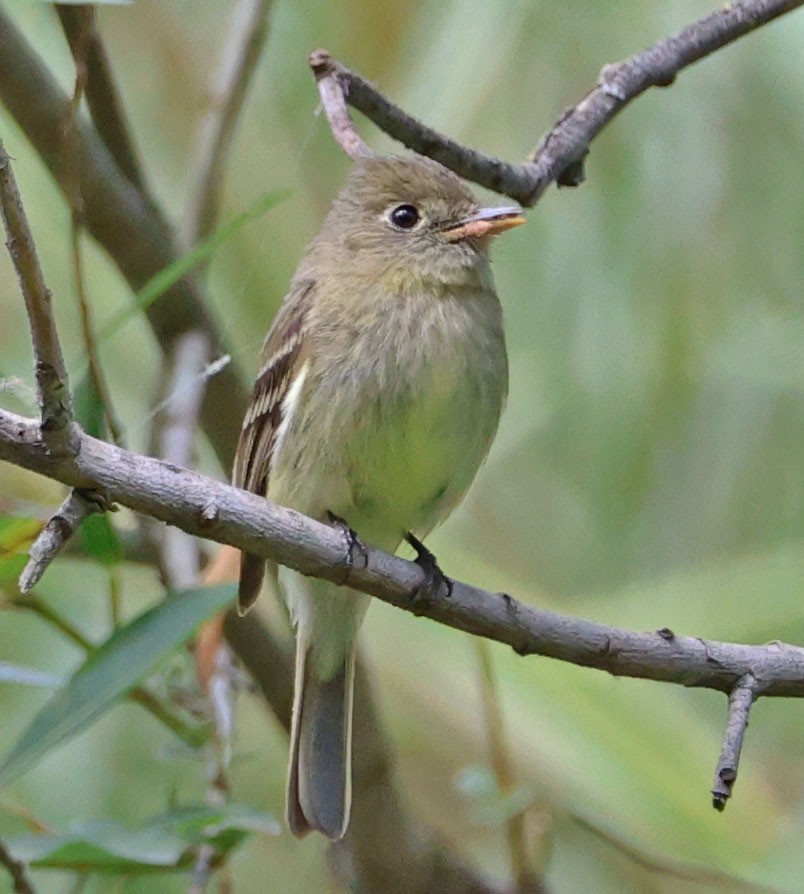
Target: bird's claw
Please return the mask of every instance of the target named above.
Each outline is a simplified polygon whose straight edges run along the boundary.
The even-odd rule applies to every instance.
[[[367,548],[354,529],[350,527],[346,520],[328,510],[326,514],[330,524],[341,533],[345,540],[347,549],[346,556],[344,584],[348,582],[350,572],[355,568],[361,570],[365,568],[368,563]]]
[[[451,597],[453,586],[452,580],[445,575],[440,568],[434,554],[412,533],[408,533],[405,537],[406,542],[417,552],[415,561],[422,569],[425,575],[423,581],[411,593],[410,600],[413,605],[424,605],[443,596],[447,598]]]

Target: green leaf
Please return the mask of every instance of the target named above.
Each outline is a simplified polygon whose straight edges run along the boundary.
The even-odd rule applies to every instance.
[[[113,821],[72,823],[67,833],[43,835],[24,835],[7,839],[7,846],[13,855],[35,867],[112,874],[139,874],[183,869],[193,861],[193,849],[203,843],[212,844],[218,856],[222,856],[241,843],[252,832],[278,835],[282,828],[273,816],[241,804],[228,804],[220,808],[202,807],[186,807],[157,816],[138,828],[129,828]]]
[[[270,191],[261,197],[245,211],[223,226],[184,255],[156,274],[135,294],[135,300],[133,305],[118,312],[99,332],[96,341],[100,344],[119,331],[127,321],[145,309],[196,266],[208,260],[220,246],[233,237],[247,223],[259,217],[288,198],[291,193],[286,189]]]
[[[235,586],[226,585],[181,592],[170,597],[118,630],[89,657],[68,682],[42,709],[7,756],[0,770],[0,785],[9,783],[50,750],[84,729],[113,703],[147,676],[159,661],[183,643],[204,620],[230,603],[234,599]]]

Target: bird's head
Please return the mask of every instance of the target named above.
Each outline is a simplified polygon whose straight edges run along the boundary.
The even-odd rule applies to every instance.
[[[344,265],[344,272],[381,276],[405,274],[412,282],[438,280],[444,283],[460,282],[486,268],[488,247],[491,237],[526,222],[521,208],[514,206],[482,208],[472,193],[455,174],[436,162],[423,158],[371,157],[355,162],[344,187],[335,200],[317,242],[319,250],[324,246],[330,254],[330,263]]]

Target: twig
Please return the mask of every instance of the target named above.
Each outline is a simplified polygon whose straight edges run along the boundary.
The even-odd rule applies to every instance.
[[[736,782],[743,741],[748,724],[750,710],[754,702],[762,692],[759,682],[753,674],[748,673],[737,682],[729,694],[728,715],[721,751],[716,770],[712,792],[714,808],[722,812],[731,796]]]
[[[583,180],[582,162],[593,139],[622,108],[651,86],[666,86],[686,67],[772,20],[802,5],[804,0],[735,0],[670,37],[659,41],[650,48],[614,65],[605,66],[601,72],[598,86],[576,105],[565,112],[524,164],[511,164],[463,146],[423,124],[390,102],[368,82],[336,61],[323,49],[311,55],[310,63],[321,90],[322,78],[330,91],[338,91],[343,99],[370,119],[381,129],[416,152],[434,158],[463,177],[495,191],[510,196],[526,206],[533,206],[552,182],[562,185],[576,185]],[[342,146],[344,127],[348,135],[349,127],[340,118],[333,130],[335,138]]]
[[[644,51],[615,64],[604,66],[599,75],[598,86],[577,104],[566,112],[538,145],[527,161],[532,167],[533,188],[524,203],[533,205],[553,180],[562,185],[574,185],[584,178],[579,167],[591,142],[609,121],[630,102],[652,86],[668,87],[682,70],[772,20],[801,6],[804,0],[736,0],[725,5]],[[570,180],[561,181],[566,171]]]
[[[267,36],[269,17],[274,0],[239,0],[233,14],[232,22],[222,50],[219,65],[212,84],[209,107],[200,128],[194,161],[191,166],[190,185],[190,202],[183,222],[183,243],[190,247],[211,233],[217,219],[224,164],[244,101]]]
[[[29,552],[29,560],[20,576],[18,585],[22,594],[27,593],[37,584],[51,563],[77,530],[86,517],[94,513],[105,511],[106,507],[102,500],[96,492],[73,489],[56,512],[48,521],[31,546]]]
[[[55,324],[50,293],[45,284],[32,236],[5,148],[0,140],[0,205],[7,235],[7,246],[16,270],[24,298],[30,326],[35,358],[35,370],[41,414],[42,438],[53,453],[69,452],[75,446],[71,443],[72,403],[66,370]]]
[[[26,865],[21,861],[16,860],[7,849],[4,843],[0,839],[0,865],[3,865],[8,871],[14,884],[13,890],[14,894],[35,894],[35,889],[27,874]]]
[[[173,232],[151,199],[120,173],[113,157],[92,127],[80,118],[76,123],[76,162],[84,205],[84,219],[88,232],[104,247],[135,291],[178,258]],[[64,192],[69,188],[62,163],[62,126],[70,102],[15,25],[4,7],[0,5],[0,100],[6,105]],[[174,339],[189,329],[199,329],[209,333],[215,356],[228,353],[218,329],[206,306],[200,283],[187,276],[168,289],[160,299],[150,304],[145,313],[161,349],[168,356]],[[211,443],[223,467],[231,467],[248,392],[235,364],[229,364],[208,382],[208,397],[202,409],[202,420]]]
[[[91,5],[74,6],[67,4],[57,4],[56,9],[73,56],[78,61],[78,44],[86,40],[85,61],[87,71],[86,86],[86,99],[99,134],[123,175],[134,185],[143,189],[144,181],[122,106],[115,84],[107,54],[99,31],[96,26],[95,10]]]
[[[70,7],[65,19],[70,22],[70,45],[74,57],[76,73],[74,92],[68,108],[68,114],[64,124],[64,161],[68,186],[66,192],[71,212],[71,252],[75,285],[81,320],[83,337],[88,359],[89,374],[96,393],[100,401],[109,431],[115,443],[123,445],[122,429],[114,412],[109,389],[98,356],[87,297],[80,238],[83,227],[83,204],[78,177],[76,158],[76,123],[81,100],[86,90],[89,73],[87,58],[94,29],[94,7],[90,6]]]
[[[343,81],[348,72],[337,63],[326,50],[320,49],[313,52],[309,58],[309,63],[316,80],[321,101],[333,135],[336,140],[350,158],[356,159],[372,155],[371,150],[358,134],[347,107],[347,93]]]
[[[150,457],[138,455],[82,433],[76,457],[53,457],[42,447],[36,422],[0,409],[0,458],[72,486],[99,490],[108,499],[199,536],[230,545],[283,564],[308,575],[343,583],[346,571],[347,585],[408,611],[412,611],[452,627],[510,645],[520,655],[538,654],[616,674],[729,692],[749,672],[760,682],[763,696],[804,697],[804,648],[778,642],[760,646],[732,644],[676,635],[668,629],[650,633],[633,632],[560,615],[521,603],[512,597],[456,582],[449,599],[410,599],[422,584],[424,573],[416,563],[367,547],[365,564],[349,563],[339,531],[301,514],[189,470],[177,468]]]

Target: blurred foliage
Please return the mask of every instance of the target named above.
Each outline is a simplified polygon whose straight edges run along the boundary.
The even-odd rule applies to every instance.
[[[642,96],[594,142],[583,188],[549,192],[524,227],[499,241],[494,266],[507,317],[512,371],[510,402],[496,444],[467,501],[430,543],[448,573],[547,607],[616,624],[749,642],[804,640],[804,616],[797,602],[804,570],[804,209],[799,161],[804,151],[804,14],[798,12],[685,71],[674,87]],[[236,363],[253,375],[263,334],[348,165],[319,114],[306,54],[323,45],[411,112],[456,138],[508,159],[523,158],[562,110],[590,89],[603,63],[628,55],[710,10],[711,2],[460,0],[379,3],[276,0],[268,46],[252,88],[227,174],[222,221],[233,220],[269,192],[289,189],[291,197],[219,245],[210,269],[210,294]],[[708,793],[725,717],[724,698],[517,656],[493,646],[502,706],[529,811],[531,843],[553,894],[627,892],[800,891],[804,862],[804,743],[798,702],[762,702],[754,709],[735,797],[723,816],[711,810]],[[503,830],[487,818],[507,812],[487,789],[481,806],[466,790],[467,767],[489,764],[474,654],[463,635],[377,604],[367,618],[364,643],[399,757],[402,783],[416,812],[483,872],[503,880],[509,871]],[[177,224],[185,207],[188,163],[228,12],[212,0],[143,1],[100,9],[99,16],[151,186]],[[3,794],[0,835],[27,832],[22,805],[55,829],[107,816],[132,827],[175,803],[198,803],[205,789],[202,768],[169,752],[172,735],[136,706],[122,705],[46,758]],[[83,351],[70,271],[68,210],[12,120],[0,109],[0,125],[39,244],[74,382],[83,375]],[[134,317],[101,345],[102,362],[131,448],[146,449],[157,397],[158,355],[144,323]],[[285,736],[254,698],[239,704],[234,798],[275,814],[281,810],[286,756]],[[237,891],[261,890],[267,873],[285,894],[331,890],[322,841],[251,837],[232,860]],[[45,577],[37,593],[99,642],[108,635],[106,571],[82,559],[64,558]],[[32,410],[29,340],[12,268],[0,257],[3,405],[22,413]],[[62,676],[82,661],[75,648],[27,612],[3,613],[0,660]],[[67,89],[72,81],[71,59],[50,6],[12,1],[6,5]],[[7,466],[0,470],[0,513],[44,520],[62,497],[60,488]],[[133,298],[103,253],[86,240],[89,293],[98,330],[129,308]],[[47,698],[39,688],[3,685],[0,753],[7,753]],[[135,618],[163,596],[155,570],[124,566],[122,584],[126,619]],[[42,894],[67,890],[67,875],[35,872]],[[391,141],[361,120],[362,134],[378,149],[393,150]],[[201,441],[199,467],[223,475]],[[187,879],[165,877],[159,891],[185,891]],[[130,879],[120,891],[153,891],[152,882]],[[108,890],[108,881],[90,880],[86,894]]]

